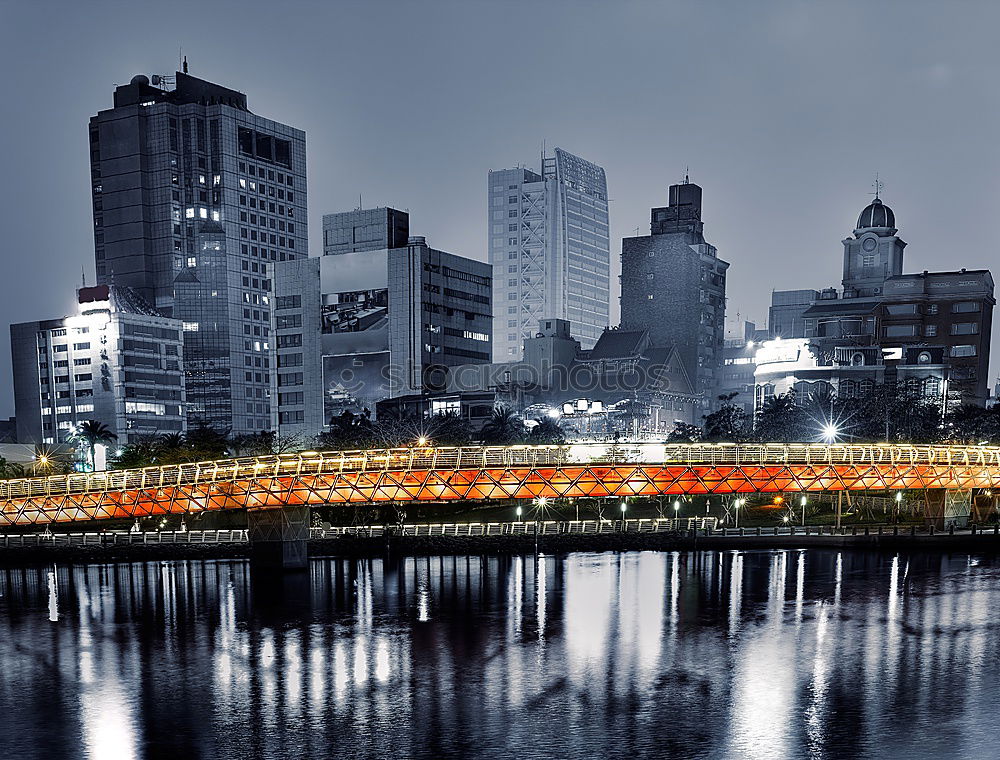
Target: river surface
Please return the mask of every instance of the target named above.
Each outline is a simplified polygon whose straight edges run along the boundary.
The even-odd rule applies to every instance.
[[[313,560],[309,572],[279,580],[258,577],[241,561],[185,561],[0,570],[0,758],[445,758],[662,758],[1000,757],[1000,731],[994,718],[1000,698],[1000,560],[962,554],[888,554],[810,550],[806,551],[578,553],[560,557],[441,557],[382,560]]]

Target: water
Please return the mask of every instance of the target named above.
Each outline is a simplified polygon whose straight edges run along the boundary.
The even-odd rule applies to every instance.
[[[0,758],[236,758],[335,757],[642,758],[646,757],[765,758],[1000,756],[991,715],[1000,696],[1000,561],[967,555],[861,553],[813,551],[575,554],[564,557],[435,557],[397,560],[314,560],[309,574],[271,582],[253,576],[244,562],[181,562],[0,570]]]

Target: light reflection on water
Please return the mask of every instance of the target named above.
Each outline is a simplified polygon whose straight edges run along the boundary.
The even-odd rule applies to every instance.
[[[995,757],[987,710],[1000,696],[1000,638],[994,610],[1000,605],[1000,561],[965,555],[901,555],[812,551],[575,554],[564,557],[441,557],[382,560],[314,560],[307,575],[260,579],[241,562],[184,562],[0,570],[0,757],[392,757],[844,757]]]

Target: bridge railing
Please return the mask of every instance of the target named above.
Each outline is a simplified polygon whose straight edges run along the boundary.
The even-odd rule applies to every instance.
[[[559,466],[629,465],[678,466],[702,465],[737,466],[825,465],[924,465],[1000,467],[1000,447],[883,444],[829,444],[805,443],[777,444],[665,444],[624,442],[534,446],[470,446],[454,448],[414,448],[356,451],[308,452],[168,465],[139,469],[0,480],[0,501],[96,492],[170,489],[177,486],[351,472],[531,468]]]

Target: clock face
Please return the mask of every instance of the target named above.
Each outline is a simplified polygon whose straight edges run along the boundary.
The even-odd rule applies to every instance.
[[[864,251],[869,252],[874,251],[877,246],[877,241],[873,238],[867,238],[862,242],[862,247]]]

